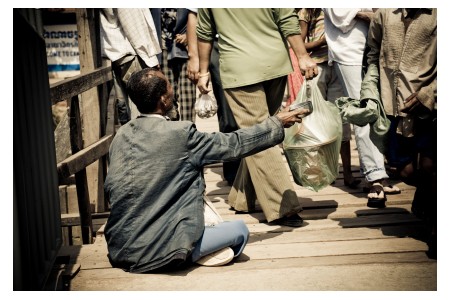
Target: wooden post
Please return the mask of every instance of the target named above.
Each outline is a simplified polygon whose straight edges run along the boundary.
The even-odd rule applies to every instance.
[[[99,65],[98,48],[96,34],[95,24],[95,9],[89,9],[81,8],[76,10],[80,59],[80,66],[81,74],[94,70]],[[81,94],[80,106],[82,127],[83,145],[85,147],[99,140],[101,133],[100,106],[98,88],[94,88]],[[105,212],[105,206],[103,188],[104,175],[103,168],[103,163],[97,161],[86,168],[86,173],[88,185],[89,198],[95,212]]]
[[[87,180],[86,169],[83,169],[75,174],[78,204],[79,211],[83,244],[90,244],[93,240],[92,238],[93,230],[91,212]],[[72,152],[74,154],[81,150],[82,148],[83,141],[82,141],[80,113],[78,96],[74,96],[71,101],[70,108],[70,124]]]

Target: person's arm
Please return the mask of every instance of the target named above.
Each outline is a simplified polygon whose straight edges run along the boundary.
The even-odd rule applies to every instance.
[[[180,34],[176,34],[174,41],[178,44],[180,44],[186,47],[188,46],[187,34],[186,33],[182,33]]]
[[[371,23],[369,27],[367,38],[367,45],[370,49],[367,55],[367,61],[368,65],[373,64],[379,67],[379,60],[381,48],[381,44],[383,36],[383,22],[384,14],[382,14],[382,9],[375,14]]]
[[[435,78],[430,85],[422,87],[419,91],[412,93],[404,102],[404,106],[401,110],[401,112],[411,114],[415,114],[422,118],[426,118],[432,112],[435,107],[437,90],[437,81]]]
[[[404,113],[411,114],[415,115],[423,119],[428,118],[431,114],[436,108],[437,98],[437,70],[436,61],[435,59],[433,69],[429,69],[427,76],[433,76],[434,72],[434,79],[426,85],[422,85],[419,90],[415,91],[409,96],[404,100],[404,107],[400,111]],[[416,36],[412,36],[410,39],[419,38]],[[430,57],[430,61],[432,61],[433,57]]]
[[[208,94],[211,90],[209,87],[209,66],[211,54],[213,43],[212,41],[206,41],[199,39],[196,41],[198,42],[199,64],[199,70],[197,86],[199,90],[202,94]]]
[[[295,35],[291,35],[287,37],[287,39],[297,58],[299,62],[299,67],[302,74],[307,79],[311,79],[318,75],[318,71],[317,64],[313,61],[309,55],[301,38],[300,34]]]
[[[306,50],[310,53],[316,48],[326,45],[326,39],[324,34],[319,40],[318,40],[311,42],[306,42],[306,37],[308,33],[308,24],[306,21],[300,20],[300,24],[302,40],[304,41]]]
[[[209,67],[214,38],[216,34],[215,29],[215,25],[211,14],[211,10],[207,8],[200,8],[197,15],[198,21],[196,30],[197,36],[197,41],[199,60],[199,70],[197,86],[199,90],[202,94],[208,94],[211,90],[209,87]]]
[[[372,22],[369,27],[367,39],[367,45],[370,49],[367,55],[367,70],[364,78],[361,84],[360,95],[360,99],[372,99],[381,100],[379,90],[379,60],[381,48],[381,44],[383,37],[383,15],[380,11],[375,14]]]
[[[318,48],[324,45],[326,45],[326,41],[324,33],[323,35],[320,39],[312,42],[307,42],[307,38],[309,34],[309,24],[310,24],[312,20],[311,19],[312,17],[310,11],[311,9],[306,8],[302,8],[299,13],[299,18],[301,34],[302,39],[305,44],[305,48],[309,53],[313,52],[315,48]]]
[[[213,163],[234,160],[254,154],[279,144],[284,140],[284,128],[292,126],[296,122],[301,122],[301,115],[308,111],[304,109],[300,109],[288,112],[288,108],[260,123],[250,127],[244,128],[228,133],[214,132],[216,133],[207,133],[198,131],[193,123],[187,130],[188,134],[187,141],[190,152],[190,159],[192,164],[198,167]]]
[[[306,14],[305,8],[302,8],[300,12],[299,13],[299,21],[301,36],[303,41],[305,42],[309,32],[308,29],[308,25],[309,23],[307,19],[302,17],[306,17],[307,12]]]
[[[197,13],[190,10],[188,14],[187,31],[188,52],[189,60],[188,58],[187,68],[188,78],[196,85],[198,81],[199,67],[199,57],[197,39],[196,29],[197,23]]]
[[[366,22],[369,23],[370,23],[373,18],[374,14],[374,12],[362,11],[361,11],[357,13],[355,17],[361,19]]]
[[[300,28],[298,15],[296,14],[294,9],[282,8],[272,8],[273,15],[275,22],[283,36],[289,43],[296,56],[299,61],[299,67],[302,74],[306,79],[310,79],[318,75],[318,71],[317,66],[315,62],[311,59],[306,49],[300,33]]]

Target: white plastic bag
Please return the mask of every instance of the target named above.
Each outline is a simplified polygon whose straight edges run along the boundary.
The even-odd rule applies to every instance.
[[[205,226],[213,226],[223,222],[223,219],[215,208],[212,202],[205,196],[204,197],[204,212]]]
[[[298,184],[316,192],[332,183],[337,177],[339,173],[339,156],[342,138],[342,121],[337,107],[331,102],[324,100],[316,85],[311,85],[309,88],[309,83],[305,82],[302,86],[296,99],[291,105],[309,100],[312,102],[313,112],[308,116],[302,119],[302,123],[296,123],[292,127],[285,129],[285,138],[283,142],[284,152],[295,181]],[[307,86],[310,93],[309,98],[307,94]]]
[[[209,94],[201,94],[199,98],[196,100],[195,105],[195,111],[198,116],[203,119],[205,118],[209,118],[215,115],[217,112],[218,107],[215,98],[210,96]]]

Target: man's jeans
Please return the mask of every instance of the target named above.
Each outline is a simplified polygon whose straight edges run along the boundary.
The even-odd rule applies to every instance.
[[[384,164],[384,156],[373,143],[370,138],[370,125],[368,124],[365,126],[361,127],[354,125],[355,139],[359,155],[361,171],[365,176],[367,181],[371,182],[389,177],[386,172]],[[336,62],[332,62],[337,74],[343,85],[345,96],[355,99],[359,99],[362,80],[363,76],[362,71],[362,66],[344,65]]]
[[[207,255],[224,248],[229,247],[234,251],[234,257],[239,256],[242,252],[247,243],[249,236],[249,231],[245,223],[241,220],[234,220],[236,221],[222,222],[213,226],[206,226],[202,237],[197,244],[192,253],[192,261],[194,262]]]

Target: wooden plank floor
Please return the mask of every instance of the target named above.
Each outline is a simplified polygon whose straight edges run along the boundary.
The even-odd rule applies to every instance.
[[[227,197],[230,188],[222,178],[221,163],[204,168],[208,195],[225,220],[244,219],[252,235],[243,253],[237,260],[225,266],[211,268],[196,266],[181,271],[164,274],[132,274],[111,267],[108,261],[106,243],[102,233],[102,228],[98,231],[95,243],[91,245],[64,247],[59,254],[70,258],[70,263],[80,268],[67,285],[67,289],[77,291],[115,290],[126,291],[140,290],[151,291],[369,291],[437,291],[437,261],[426,256],[427,245],[424,241],[424,224],[409,212],[415,188],[398,182],[403,193],[396,195],[388,195],[387,207],[383,209],[371,209],[366,206],[366,195],[361,189],[351,190],[344,186],[342,174],[334,184],[316,193],[294,184],[300,202],[305,209],[301,214],[305,221],[305,226],[298,228],[268,225],[262,213],[236,214],[228,208]],[[218,130],[216,117],[207,120],[198,119],[197,124],[199,130],[210,132]],[[352,144],[352,162],[355,177],[360,177],[358,159],[353,139]]]

